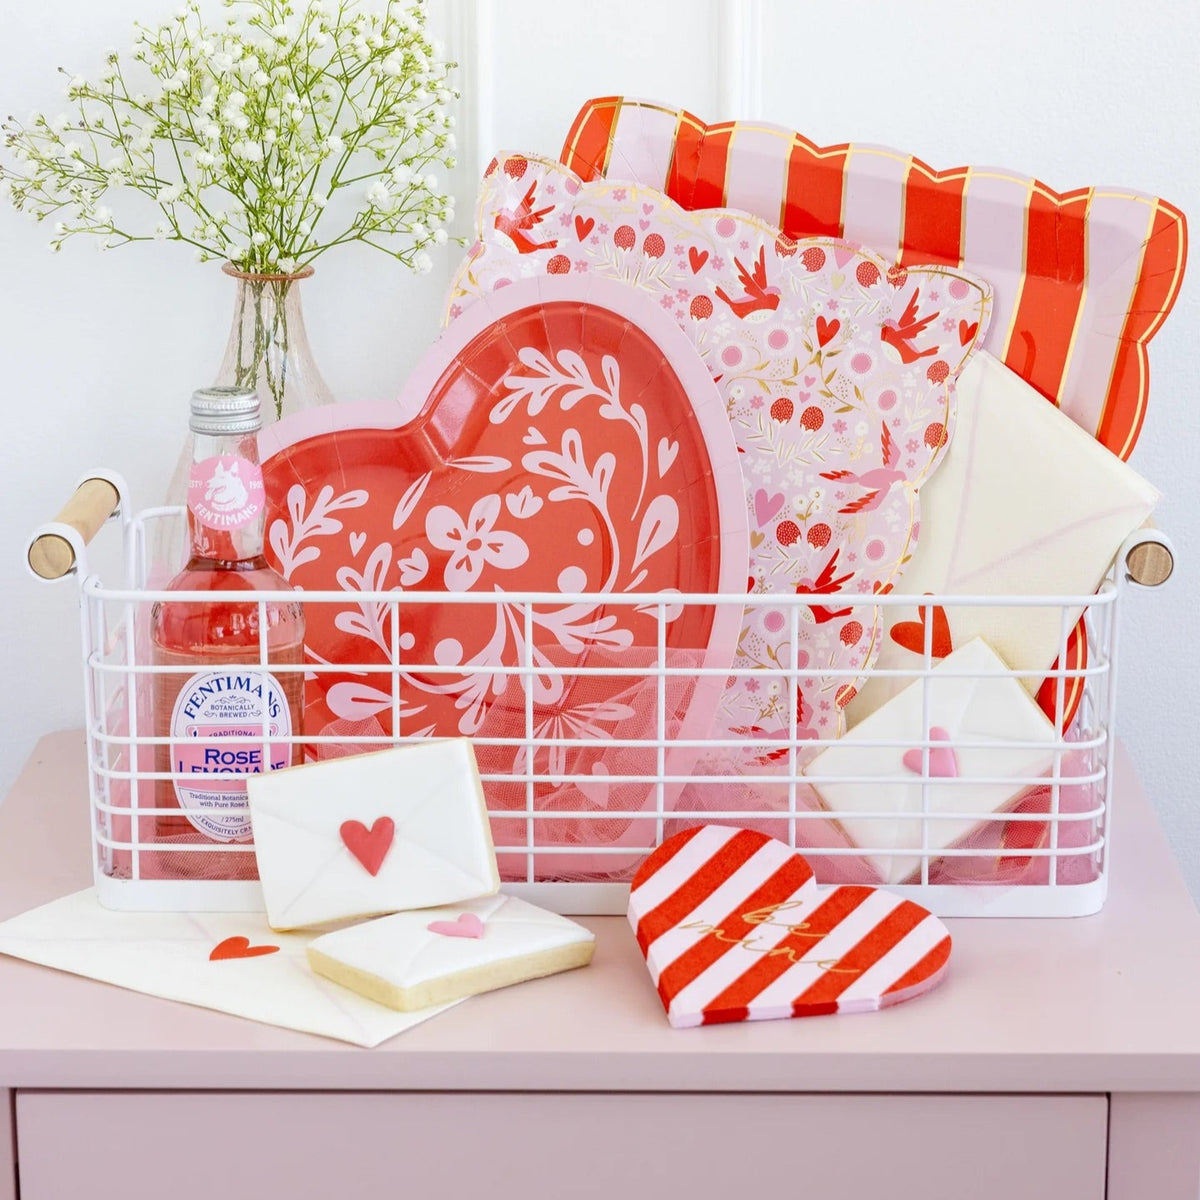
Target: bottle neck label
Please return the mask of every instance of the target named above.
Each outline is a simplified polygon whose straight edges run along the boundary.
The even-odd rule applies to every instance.
[[[188,487],[188,508],[199,523],[209,529],[221,531],[234,531],[245,527],[260,517],[265,507],[265,495],[262,471],[259,464],[238,455],[219,455],[194,462],[191,468]]]

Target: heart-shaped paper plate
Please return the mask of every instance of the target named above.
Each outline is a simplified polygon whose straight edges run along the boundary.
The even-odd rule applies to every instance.
[[[663,715],[668,738],[703,738],[710,732],[723,678],[668,677],[660,715],[657,678],[644,672],[658,660],[658,602],[618,603],[626,595],[745,592],[747,545],[740,466],[720,397],[692,345],[668,317],[631,290],[600,279],[521,282],[493,295],[440,337],[412,374],[396,402],[338,405],[281,421],[262,435],[268,511],[268,555],[287,580],[309,592],[342,590],[346,604],[307,604],[307,661],[346,669],[315,672],[306,692],[306,734],[472,736],[482,773],[509,777],[485,784],[490,809],[526,809],[526,773],[535,772],[536,839],[540,845],[588,844],[596,853],[537,860],[534,876],[584,876],[621,867],[603,845],[647,845],[651,828],[625,818],[597,819],[605,810],[641,810],[654,796],[653,784],[608,785],[608,773],[656,775],[655,749],[601,750],[604,739],[655,738]],[[739,605],[666,604],[666,666],[727,670],[737,641]],[[360,594],[420,591],[498,594],[495,603],[404,604],[400,608]],[[527,843],[523,821],[493,823],[496,845]],[[511,591],[558,593],[565,599],[524,607],[502,599]],[[529,857],[499,855],[507,877],[528,878]],[[392,695],[390,673],[362,674],[352,664],[398,666],[398,698]],[[694,752],[671,750],[665,772],[686,772]],[[573,675],[572,667],[611,667],[618,675]],[[496,672],[531,663],[538,669],[531,677]],[[590,739],[587,748],[545,744],[570,737]],[[532,764],[522,740],[536,748]]]
[[[758,832],[704,824],[669,838],[645,860],[632,881],[628,916],[672,1026],[679,1028],[715,1023],[872,1011],[916,997],[937,985],[946,970],[952,942],[943,923],[918,904],[878,889],[853,884],[819,889],[807,860],[785,844]]]
[[[1180,288],[1188,246],[1184,213],[1165,200],[1123,187],[1083,187],[1060,194],[1035,179],[990,167],[959,167],[937,172],[910,154],[862,143],[819,147],[796,131],[758,121],[707,124],[693,114],[664,103],[606,96],[585,103],[566,138],[561,160],[586,181],[601,176],[660,187],[687,210],[731,206],[775,222],[791,237],[834,236],[861,243],[905,265],[936,261],[975,272],[995,286],[995,309],[984,346],[1121,458],[1128,458],[1142,426],[1148,393],[1147,345],[1169,313]]]

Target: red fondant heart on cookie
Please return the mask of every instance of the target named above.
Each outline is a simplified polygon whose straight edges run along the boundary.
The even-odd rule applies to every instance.
[[[708,824],[671,837],[645,860],[632,882],[628,915],[671,1024],[676,1027],[835,1013],[873,1011],[918,996],[938,983],[947,965],[952,941],[943,923],[921,906],[882,890],[851,884],[820,890],[805,859],[783,843],[753,831]]]
[[[340,827],[341,840],[371,876],[376,876],[394,840],[395,826],[392,818],[384,816],[377,819],[369,830],[362,822],[351,820],[344,822]]]
[[[209,956],[209,961],[215,961],[258,957],[271,954],[279,951],[280,947],[276,945],[251,945],[248,938],[241,936],[233,936],[224,940],[214,947]]]

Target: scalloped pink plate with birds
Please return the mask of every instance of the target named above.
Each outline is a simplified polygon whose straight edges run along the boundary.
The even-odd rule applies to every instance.
[[[654,785],[609,783],[610,773],[655,775],[655,749],[624,747],[624,741],[654,737],[661,716],[668,738],[705,738],[714,724],[722,678],[696,680],[694,668],[729,669],[737,637],[741,604],[680,603],[678,593],[745,593],[747,539],[738,454],[717,390],[686,336],[642,296],[604,279],[542,279],[498,291],[437,340],[393,403],[345,404],[284,420],[263,434],[269,556],[287,580],[308,592],[344,592],[345,603],[307,603],[306,727],[319,758],[363,749],[351,736],[472,736],[491,810],[526,809],[526,773],[533,773],[538,844],[645,845],[652,833],[633,818],[591,819],[609,811],[640,811],[653,799]],[[533,872],[539,878],[612,872],[623,861],[597,855],[541,856]],[[493,820],[497,846],[527,844],[524,820]],[[663,684],[646,673],[659,659],[660,619],[665,665],[688,669]],[[527,856],[499,853],[508,877],[527,877]],[[689,769],[687,751],[668,750],[668,771]],[[549,594],[536,602],[507,599],[509,593]],[[614,674],[574,674],[611,666]]]
[[[980,343],[990,314],[991,288],[967,273],[943,266],[898,268],[863,249],[829,238],[792,241],[758,218],[725,209],[688,212],[651,187],[606,179],[585,183],[554,160],[512,154],[494,162],[485,178],[478,210],[477,237],[451,289],[450,318],[470,313],[472,302],[525,279],[604,277],[645,296],[687,334],[717,385],[741,456],[750,550],[748,591],[759,594],[802,594],[815,598],[801,607],[748,606],[741,624],[734,673],[722,697],[722,731],[756,739],[837,737],[842,710],[877,653],[881,621],[871,596],[894,589],[918,535],[918,488],[936,466],[954,427],[953,380]],[[786,689],[755,678],[759,668],[790,668],[800,669],[797,712],[791,713]]]

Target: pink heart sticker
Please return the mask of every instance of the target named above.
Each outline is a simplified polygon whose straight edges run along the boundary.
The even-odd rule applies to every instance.
[[[481,919],[474,913],[462,913],[455,921],[439,920],[429,923],[427,927],[428,931],[445,936],[451,937],[477,939],[482,938],[484,934],[484,925]]]
[[[956,754],[951,746],[930,747],[929,754],[929,777],[934,778],[957,778],[959,773]],[[923,749],[912,748],[905,752],[902,759],[904,767],[916,774],[922,774],[923,758]],[[930,741],[948,742],[952,737],[945,728],[935,726],[930,729]]]

